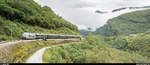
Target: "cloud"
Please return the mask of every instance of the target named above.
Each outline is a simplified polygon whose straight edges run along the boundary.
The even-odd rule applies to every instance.
[[[89,28],[83,25],[77,25],[78,27],[78,29],[86,29]]]
[[[84,3],[77,3],[74,5],[72,5],[68,7],[75,8],[80,8],[91,7],[95,7],[95,5]]]
[[[95,11],[98,10],[106,11],[110,11],[117,8],[123,7],[138,6],[142,6],[149,5],[150,1],[150,0],[34,0],[38,3],[43,6],[46,6],[44,5],[51,7],[54,11],[57,14],[61,16],[70,22],[76,25],[80,28],[86,28],[88,27],[97,28],[104,25],[107,21],[109,19],[115,16],[117,16],[121,14],[122,13],[108,14],[95,14]],[[125,13],[127,12],[122,12]]]

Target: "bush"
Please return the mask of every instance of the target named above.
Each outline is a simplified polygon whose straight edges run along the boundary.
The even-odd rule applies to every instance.
[[[0,41],[5,41],[9,39],[9,37],[5,36],[0,36]]]
[[[43,56],[43,61],[49,63],[67,63],[66,56],[68,60],[69,58],[70,60],[70,62],[77,63],[145,63],[150,61],[149,58],[138,54],[139,53],[133,52],[131,53],[127,51],[123,51],[115,48],[111,48],[113,47],[109,46],[106,44],[108,42],[104,42],[103,37],[99,36],[95,36],[91,34],[88,36],[87,36],[85,41],[79,44],[79,43],[70,44],[62,46],[59,46],[47,49]],[[61,62],[62,59],[65,62]],[[113,38],[112,38],[113,40],[115,39]],[[120,42],[119,40],[118,42]],[[46,59],[48,60],[45,60]]]
[[[18,19],[19,20],[23,20],[25,16],[26,15],[22,12],[16,9],[10,7],[4,4],[0,4],[0,10],[1,8],[0,13],[0,15],[7,18],[7,19],[14,20]]]

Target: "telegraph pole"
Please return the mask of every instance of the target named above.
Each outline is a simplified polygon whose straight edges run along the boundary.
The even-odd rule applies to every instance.
[[[12,32],[13,34],[12,29],[12,23],[11,25],[11,39],[12,43],[13,41]]]

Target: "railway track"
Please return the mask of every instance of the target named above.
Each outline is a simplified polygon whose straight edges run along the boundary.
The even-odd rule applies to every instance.
[[[7,46],[14,45],[20,43],[25,43],[29,42],[40,41],[44,39],[39,39],[37,40],[15,40],[7,42],[7,41],[0,42],[0,49],[3,48],[5,48]],[[46,39],[49,40],[55,40],[57,42],[67,40],[77,40],[75,39]]]

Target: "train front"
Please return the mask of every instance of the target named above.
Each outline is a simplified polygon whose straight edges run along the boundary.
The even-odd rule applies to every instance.
[[[25,40],[31,40],[36,39],[36,34],[32,33],[25,32],[24,34],[23,32],[22,39]]]

